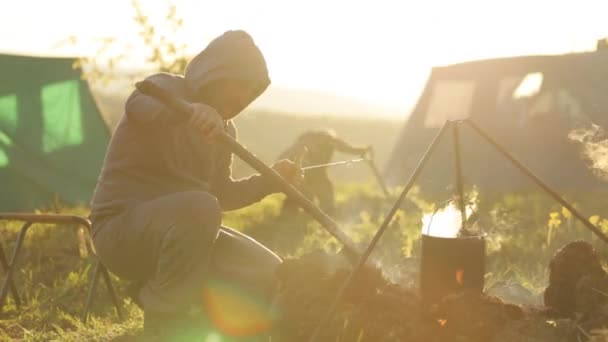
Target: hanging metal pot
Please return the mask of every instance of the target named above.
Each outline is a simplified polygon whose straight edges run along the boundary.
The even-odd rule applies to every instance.
[[[472,235],[468,230],[466,236],[444,237],[432,236],[428,228],[427,233],[422,235],[419,289],[422,299],[429,304],[436,303],[449,294],[457,293],[466,290],[482,293],[484,286],[485,262],[485,238],[482,232]]]

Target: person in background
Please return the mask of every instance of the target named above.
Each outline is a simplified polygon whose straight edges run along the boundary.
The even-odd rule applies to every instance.
[[[370,145],[362,146],[354,146],[337,136],[335,132],[331,130],[311,130],[300,135],[290,147],[280,154],[279,160],[288,160],[295,161],[300,158],[302,167],[325,164],[331,161],[336,151],[338,152],[365,157],[371,157],[373,153],[373,149]],[[300,190],[312,200],[317,200],[321,209],[325,212],[329,214],[333,213],[335,209],[335,201],[334,186],[328,175],[327,168],[317,168],[305,171]],[[297,203],[287,197],[283,203],[282,214],[286,214],[298,209]]]

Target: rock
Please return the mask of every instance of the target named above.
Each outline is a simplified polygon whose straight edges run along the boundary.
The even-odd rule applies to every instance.
[[[601,267],[599,258],[592,245],[587,242],[579,240],[569,243],[556,252],[549,265],[550,274],[549,279],[549,284],[544,293],[544,305],[556,310],[560,315],[571,316],[576,312],[588,312],[593,310],[596,305],[592,302],[600,297],[591,293],[596,286],[601,287],[595,290],[607,292],[606,272]],[[607,298],[602,298],[600,304]]]

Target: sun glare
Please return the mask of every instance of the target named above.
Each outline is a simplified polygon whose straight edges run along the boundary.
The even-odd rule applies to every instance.
[[[179,35],[193,53],[203,48],[210,39],[228,29],[247,29],[266,54],[274,86],[317,90],[355,98],[380,105],[406,109],[413,105],[423,86],[431,67],[474,59],[529,54],[552,54],[593,49],[597,39],[608,35],[604,16],[608,11],[608,2],[594,1],[534,1],[516,0],[507,2],[472,0],[453,2],[435,0],[412,3],[383,0],[354,2],[313,0],[304,2],[270,0],[256,2],[244,0],[213,2],[173,0],[184,23]],[[83,3],[66,0],[35,3],[36,11],[31,11],[33,0],[12,3],[13,9],[0,15],[0,33],[5,33],[1,49],[11,51],[19,50],[33,53],[92,52],[95,37],[112,37],[120,39],[136,33],[130,1],[113,0]],[[151,17],[161,19],[167,15],[167,2],[140,0],[141,6]],[[58,43],[73,36],[79,39],[79,47],[58,47]],[[46,30],[32,30],[33,22]],[[51,19],[49,12],[57,13]]]

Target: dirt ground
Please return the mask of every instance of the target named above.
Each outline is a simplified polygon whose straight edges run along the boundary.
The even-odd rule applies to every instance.
[[[423,303],[416,289],[403,287],[391,283],[384,278],[380,270],[370,267],[364,268],[348,288],[331,320],[325,323],[319,341],[501,341],[586,341],[600,328],[608,325],[608,279],[593,248],[587,242],[573,241],[557,252],[548,266],[550,271],[550,282],[544,294],[544,305],[530,306],[507,303],[497,297],[481,293],[464,292],[451,294],[434,304]],[[281,282],[280,300],[278,306],[282,313],[272,341],[307,341],[351,270],[349,265],[342,256],[316,252],[297,259],[286,260],[277,272]]]

